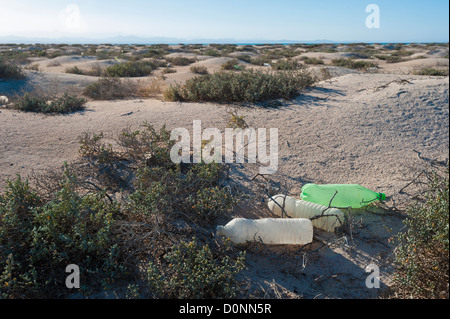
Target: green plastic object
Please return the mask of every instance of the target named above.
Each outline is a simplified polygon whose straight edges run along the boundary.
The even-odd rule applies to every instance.
[[[310,202],[322,205],[327,207],[348,208],[348,207],[355,208],[360,208],[378,200],[383,201],[387,196],[383,193],[377,193],[357,184],[327,184],[323,185],[311,184],[305,184],[302,188],[301,199]]]

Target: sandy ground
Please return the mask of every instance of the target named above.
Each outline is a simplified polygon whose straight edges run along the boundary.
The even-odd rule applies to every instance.
[[[201,120],[203,129],[209,127],[225,129],[229,111],[236,111],[244,117],[250,128],[277,128],[279,135],[279,167],[276,173],[268,177],[275,188],[292,196],[298,196],[302,185],[309,182],[320,183],[356,183],[378,192],[386,193],[388,206],[405,207],[407,196],[399,193],[423,163],[415,151],[421,152],[422,156],[439,160],[448,159],[449,143],[449,77],[410,76],[402,68],[412,69],[417,61],[427,64],[448,63],[448,59],[433,57],[403,62],[390,72],[387,65],[383,73],[367,74],[352,70],[330,67],[334,77],[330,80],[320,82],[293,101],[282,101],[274,107],[243,107],[206,103],[171,103],[156,99],[112,101],[89,101],[85,111],[68,115],[50,116],[0,109],[0,190],[5,186],[5,178],[13,179],[16,173],[26,176],[34,171],[60,167],[63,162],[76,160],[78,153],[78,136],[84,132],[102,132],[112,135],[129,126],[137,128],[144,120],[158,128],[166,123],[168,129],[183,127],[192,130],[193,120]],[[269,247],[254,245],[247,247],[247,269],[239,276],[243,281],[241,290],[244,295],[260,298],[375,298],[381,290],[366,288],[366,266],[372,263],[380,268],[381,289],[391,285],[393,269],[393,247],[387,240],[401,228],[404,214],[387,212],[353,211],[354,229],[350,236],[317,232],[314,244],[306,250],[299,246],[281,246]],[[235,215],[256,218],[270,215],[266,204],[268,199],[251,179],[259,172],[257,164],[232,164],[230,179],[250,196],[250,205],[236,209]],[[50,83],[54,80],[62,85],[83,86],[96,78],[53,72],[49,71],[38,81]],[[195,63],[215,69],[228,58],[208,58]],[[189,76],[189,67],[179,67],[177,73],[167,75],[180,80]],[[0,88],[6,90],[8,83],[0,83]],[[328,54],[318,52],[317,57]]]

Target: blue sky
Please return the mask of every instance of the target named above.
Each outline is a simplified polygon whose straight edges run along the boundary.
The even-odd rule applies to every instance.
[[[423,1],[407,0],[344,0],[340,1],[322,0],[311,1],[293,0],[268,1],[264,0],[229,0],[225,1],[203,0],[168,0],[164,1],[124,0],[70,0],[0,0],[0,36],[16,35],[20,36],[48,38],[67,37],[88,37],[93,38],[115,36],[165,37],[191,39],[208,39],[265,40],[297,40],[301,41],[324,40],[359,42],[449,42],[449,2],[441,0]],[[373,3],[380,7],[380,28],[367,28],[365,23],[367,17],[366,6]]]

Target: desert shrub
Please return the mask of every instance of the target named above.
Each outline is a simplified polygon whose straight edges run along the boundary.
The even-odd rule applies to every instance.
[[[192,66],[190,69],[191,72],[196,74],[200,74],[203,75],[208,74],[208,71],[206,67],[202,66]]]
[[[226,53],[231,53],[237,51],[238,49],[236,44],[210,44],[209,46],[218,50],[221,52]]]
[[[14,181],[9,181],[4,194],[0,194],[0,260],[0,294],[1,298],[60,297],[70,291],[65,287],[66,266],[75,263],[80,267],[85,288],[98,286],[110,280],[118,279],[125,269],[120,264],[117,246],[114,242],[111,229],[118,206],[114,204],[106,204],[103,193],[80,195],[75,192],[74,178],[67,171],[54,200],[44,203],[39,197],[20,176]]]
[[[414,55],[414,51],[411,51],[399,49],[394,51],[390,54],[393,56],[403,57],[412,55],[413,53]]]
[[[330,53],[334,53],[338,52],[335,47],[336,46],[325,44],[310,44],[306,45],[303,45],[302,48],[304,48],[311,52],[319,52]]]
[[[204,51],[203,50],[203,55],[215,57],[219,57],[222,56],[222,53],[219,51],[212,48],[209,48]]]
[[[150,263],[147,272],[147,282],[150,288],[157,296],[161,296],[167,298],[188,299],[223,298],[231,298],[235,297],[238,290],[235,276],[244,269],[245,253],[240,253],[238,257],[233,261],[227,256],[221,258],[215,256],[208,245],[200,245],[195,238],[191,242],[183,241],[177,245],[173,246],[171,252],[167,254],[164,258],[169,264],[166,270],[158,269],[155,264]]]
[[[42,298],[63,297],[72,291],[65,288],[66,266],[74,263],[80,267],[82,282],[81,293],[93,292],[124,280],[138,280],[131,283],[129,296],[138,296],[139,284],[143,276],[151,290],[158,297],[233,297],[237,290],[235,275],[243,268],[244,257],[242,253],[236,258],[231,258],[223,249],[224,245],[220,244],[214,252],[206,243],[211,241],[208,230],[218,218],[230,213],[239,198],[229,188],[222,185],[221,180],[227,165],[217,163],[175,164],[170,160],[170,151],[175,142],[170,139],[170,132],[163,127],[158,131],[145,122],[139,130],[124,129],[115,140],[117,147],[106,141],[103,133],[81,135],[80,144],[81,164],[65,164],[64,171],[56,181],[41,180],[41,186],[51,185],[52,194],[42,190],[36,191],[20,178],[8,182],[5,192],[0,194],[0,297],[5,298],[20,298],[37,297]],[[120,186],[110,187],[109,180],[101,177],[111,173],[126,180]],[[184,240],[192,237],[194,229],[201,230],[198,234],[199,242],[192,243]],[[176,225],[181,221],[189,226],[180,232]],[[152,260],[149,271],[143,273],[143,265]],[[121,194],[120,199],[116,200],[114,194]]]
[[[147,58],[159,59],[162,58],[169,53],[166,49],[168,48],[158,47],[158,45],[154,45],[146,49],[147,51],[143,53],[138,55],[138,57]]]
[[[0,78],[5,79],[21,79],[25,78],[25,76],[21,68],[15,64],[6,62],[4,59],[0,58]]]
[[[122,59],[126,59],[128,56],[125,55],[118,51],[109,51],[101,50],[103,51],[98,51],[94,48],[91,49],[93,50],[90,50],[88,55],[95,56],[97,57],[97,60],[105,60],[118,58]]]
[[[224,166],[214,163],[192,165],[180,178],[181,166],[175,165],[170,161],[169,152],[164,152],[157,154],[153,164],[138,170],[136,182],[136,189],[130,197],[127,207],[128,212],[137,218],[148,221],[157,216],[169,216],[178,211],[182,211],[193,221],[200,225],[209,225],[230,212],[236,203],[236,198],[230,194],[226,188],[220,187],[217,183],[224,171]]]
[[[37,64],[31,64],[25,67],[25,69],[33,71],[37,71],[38,73],[39,69],[39,64],[35,63]]]
[[[161,71],[161,74],[164,74],[162,75],[166,74],[175,73],[178,71],[174,68],[167,67],[165,68]]]
[[[375,55],[376,58],[382,60],[386,61],[388,63],[397,63],[403,61],[403,60],[401,56],[389,55]]]
[[[191,59],[184,57],[170,57],[172,58],[166,57],[165,60],[173,65],[178,66],[186,66],[195,62],[197,61],[195,59]]]
[[[422,69],[414,70],[412,73],[415,75],[437,76],[446,76],[449,74],[448,69],[446,70],[437,69],[433,68],[420,68]]]
[[[250,63],[254,65],[261,66],[262,66],[267,63],[271,64],[271,59],[265,56],[263,56],[259,57],[251,58]]]
[[[151,74],[157,67],[154,62],[150,61],[136,61],[134,62],[129,62],[117,64],[107,67],[105,71],[108,76],[113,77],[134,77],[147,76]]]
[[[288,71],[289,70],[297,70],[303,67],[301,65],[298,61],[294,60],[279,60],[275,63],[274,63],[271,65],[273,69],[278,70]]]
[[[262,51],[265,56],[271,59],[291,58],[299,55],[299,51],[298,53],[295,49],[284,47],[285,46],[281,46],[278,48],[272,49],[274,48],[263,49]]]
[[[214,222],[219,217],[225,216],[226,213],[230,211],[235,203],[233,196],[229,193],[228,189],[215,186],[213,187],[207,187],[199,189],[196,194],[192,194],[188,197],[188,201],[194,214],[203,220],[207,222]]]
[[[407,218],[404,222],[406,230],[395,237],[398,245],[395,251],[396,261],[399,267],[394,280],[397,291],[402,295],[414,298],[443,298],[448,299],[449,294],[449,191],[448,164],[444,177],[435,173],[425,195],[426,199],[422,202],[418,201],[411,205],[407,212]]]
[[[90,84],[85,87],[82,94],[95,100],[110,100],[123,98],[136,95],[136,84],[129,81],[127,81],[114,77],[102,77],[96,82]]]
[[[15,50],[11,51],[2,51],[1,54],[0,60],[2,60],[9,65],[24,65],[30,63],[29,57],[28,53],[20,51],[16,51]]]
[[[360,69],[364,70],[369,68],[378,67],[375,63],[367,61],[360,61],[349,58],[350,59],[340,58],[338,59],[333,59],[331,62],[332,65],[337,66],[343,67],[351,69]]]
[[[215,102],[245,102],[250,103],[263,101],[280,98],[290,99],[296,96],[306,87],[312,85],[314,81],[309,73],[302,71],[281,71],[270,73],[252,70],[236,73],[228,71],[223,71],[212,74],[194,78],[187,81],[184,86],[179,85],[171,86],[164,92],[164,99],[171,101],[192,101]]]
[[[235,70],[239,71],[245,68],[239,65],[239,61],[237,59],[234,59],[230,60],[221,65],[221,70],[226,70],[230,71]]]
[[[242,54],[238,56],[237,59],[248,63],[252,63],[251,62],[252,57],[250,55],[244,54]]]
[[[26,93],[15,102],[12,106],[12,108],[21,111],[27,112],[50,113],[58,114],[69,113],[86,109],[85,108],[86,101],[84,98],[80,98],[72,94],[66,93],[62,96],[53,98],[51,97],[39,97]]]
[[[113,153],[111,144],[101,144],[99,143],[104,137],[103,133],[96,134],[94,133],[92,134],[85,132],[79,136],[78,140],[80,145],[79,152],[81,156],[90,158],[96,160],[100,163],[102,163],[113,160]]]
[[[301,60],[305,63],[307,64],[318,65],[323,65],[324,63],[325,62],[321,59],[313,57],[302,56],[300,59]]]

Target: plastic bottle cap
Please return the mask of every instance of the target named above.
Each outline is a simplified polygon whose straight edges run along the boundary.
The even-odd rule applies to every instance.
[[[386,199],[386,195],[383,193],[379,193],[379,198],[382,202],[383,201]]]

